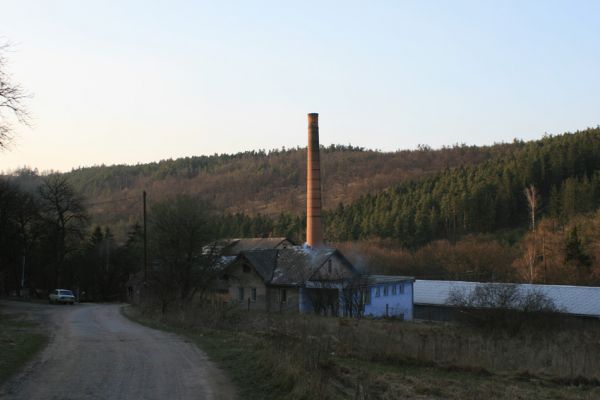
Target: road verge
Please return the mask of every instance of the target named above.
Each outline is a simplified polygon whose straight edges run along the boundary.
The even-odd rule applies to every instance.
[[[25,314],[11,314],[6,312],[0,303],[0,386],[2,384],[19,371],[37,354],[43,349],[48,342],[48,336],[37,323],[27,320]]]
[[[257,339],[239,332],[196,326],[190,327],[183,324],[176,323],[171,320],[165,321],[156,314],[142,314],[135,306],[125,306],[120,309],[126,317],[133,321],[152,328],[174,333],[189,339],[207,354],[213,362],[225,372],[230,380],[234,383],[240,398],[248,400],[265,400],[289,398],[290,390],[294,385],[289,376],[284,373],[275,371],[271,366],[266,357],[263,344]]]

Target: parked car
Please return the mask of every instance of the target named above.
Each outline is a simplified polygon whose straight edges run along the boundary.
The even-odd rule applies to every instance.
[[[73,305],[76,299],[71,290],[61,289],[55,289],[50,293],[49,298],[49,303],[51,304],[55,303],[58,304],[62,303],[63,304],[67,304]]]

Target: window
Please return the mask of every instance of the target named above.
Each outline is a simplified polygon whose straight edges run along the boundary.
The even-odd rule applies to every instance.
[[[384,285],[383,290],[383,296],[388,296],[388,286],[386,285]]]
[[[257,292],[256,288],[251,288],[251,300],[252,302],[256,302],[257,296]]]
[[[281,303],[286,303],[287,301],[287,293],[286,289],[281,289],[280,292],[280,299]]]
[[[397,293],[397,286],[395,283],[392,287],[392,295],[396,295]]]
[[[404,286],[405,285],[401,284],[399,286],[399,293],[402,294],[404,293]]]
[[[251,269],[249,265],[245,264],[243,266],[243,272],[246,273],[250,273],[251,271]]]
[[[242,287],[238,287],[238,299],[239,301],[243,301],[244,299],[244,288]]]
[[[375,297],[380,297],[380,287],[377,286],[375,289]]]

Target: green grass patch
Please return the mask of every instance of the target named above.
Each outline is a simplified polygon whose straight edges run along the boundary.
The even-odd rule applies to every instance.
[[[17,372],[41,350],[47,342],[48,337],[39,328],[35,323],[29,321],[25,321],[21,315],[9,314],[5,314],[0,311],[0,384],[4,383],[10,377]]]

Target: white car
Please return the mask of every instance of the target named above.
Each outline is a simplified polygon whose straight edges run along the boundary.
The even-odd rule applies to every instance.
[[[49,303],[54,303],[58,304],[60,303],[73,305],[76,299],[72,292],[72,291],[64,289],[54,289],[49,296]]]

